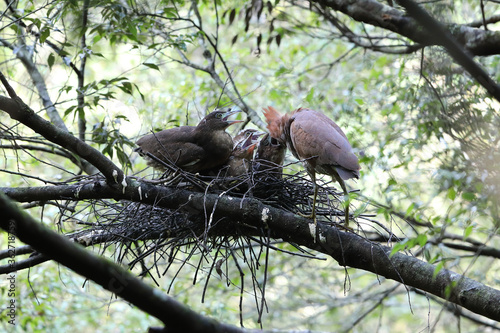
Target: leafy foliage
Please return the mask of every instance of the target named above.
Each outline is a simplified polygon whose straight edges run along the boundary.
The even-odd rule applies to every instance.
[[[262,106],[273,105],[284,112],[300,106],[314,108],[326,113],[344,129],[362,162],[362,179],[351,187],[360,190],[359,198],[378,207],[374,218],[388,230],[383,232],[374,224],[360,224],[359,229],[368,236],[382,234],[393,250],[419,254],[428,261],[436,264],[436,273],[447,267],[478,276],[495,287],[499,285],[491,271],[498,268],[498,258],[490,259],[478,256],[483,245],[498,249],[500,178],[498,169],[500,132],[499,104],[440,48],[422,46],[392,32],[354,20],[315,2],[305,3],[270,1],[187,2],[183,1],[19,1],[4,14],[0,36],[2,71],[8,73],[18,94],[33,105],[43,101],[39,110],[55,123],[50,107],[55,108],[70,132],[77,133],[127,170],[136,171],[145,165],[133,152],[135,137],[151,130],[186,124],[193,125],[209,110],[217,106],[242,102],[258,115],[250,120],[256,128]],[[373,292],[376,278],[352,270],[346,271],[331,263],[324,265],[279,256],[270,258],[268,293],[270,313],[266,324],[278,328],[328,329],[334,321],[338,330],[352,328],[337,319],[347,317],[354,323],[358,322],[351,303],[342,308],[336,304],[352,302],[364,292],[370,292],[361,326],[367,330],[377,321],[383,331],[395,316],[403,331],[439,325],[447,332],[446,316],[427,318],[427,310],[412,316],[401,315],[394,309],[408,306],[404,292],[390,293],[387,280]],[[57,181],[82,173],[82,167],[52,147],[41,155],[5,147],[4,170],[17,170],[18,176],[5,172],[3,179],[11,184],[39,184],[40,180],[26,176],[34,166],[44,165],[43,179]],[[237,323],[237,293],[221,280],[210,286],[206,303],[196,308],[222,320]],[[455,3],[437,2],[424,5],[436,17],[457,22],[471,22],[483,15],[476,2]],[[33,329],[47,325],[48,303],[57,297],[40,298],[42,302],[25,311],[32,312],[23,316],[22,328]],[[189,287],[193,276],[183,276],[172,282],[172,293],[191,305],[200,289]],[[41,140],[6,118],[1,125],[11,143],[20,137]],[[500,79],[499,56],[478,59],[496,80]],[[66,292],[35,279],[38,293],[49,294]],[[244,322],[246,326],[256,326],[252,304],[244,304],[248,315]],[[496,9],[488,2],[483,14],[490,18]],[[99,327],[103,318],[85,318]],[[83,130],[81,123],[95,123],[90,131]],[[57,217],[40,212],[40,217],[50,220]],[[240,278],[234,271],[231,280],[237,285]],[[295,313],[288,323],[278,320]],[[41,73],[40,78],[33,78],[34,67]],[[441,304],[432,302],[432,309],[440,310]],[[419,299],[414,302],[425,307],[429,304]],[[464,331],[476,325],[467,321]],[[361,213],[366,206],[359,206],[355,212]],[[327,293],[319,286],[331,286]],[[33,68],[19,66],[31,62]],[[496,23],[487,25],[494,32]],[[325,267],[333,274],[323,274]],[[350,290],[344,279],[351,281]]]

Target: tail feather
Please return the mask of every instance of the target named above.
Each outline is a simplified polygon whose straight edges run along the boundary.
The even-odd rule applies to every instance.
[[[267,107],[269,108],[263,108],[264,110],[264,115],[268,124],[267,127],[271,136],[272,137],[276,138],[280,138],[282,132],[281,123],[281,119],[282,115],[274,108],[271,106]]]
[[[290,114],[285,114],[283,115],[274,108],[270,106],[268,108],[264,108],[264,115],[266,119],[268,125],[267,126],[269,133],[271,137],[276,139],[282,144],[286,144],[285,129],[287,123],[290,119]]]

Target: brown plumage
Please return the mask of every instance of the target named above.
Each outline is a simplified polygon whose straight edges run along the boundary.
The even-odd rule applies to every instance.
[[[286,150],[286,144],[281,142],[267,133],[266,133],[260,141],[256,151],[253,165],[254,195],[264,199],[276,196],[280,197],[283,193],[283,183],[280,182],[283,172],[283,166]]]
[[[213,168],[224,164],[228,159],[233,149],[233,141],[231,137],[225,130],[230,125],[242,121],[234,120],[228,120],[229,116],[242,110],[233,110],[229,108],[228,110],[215,110],[202,119],[197,126],[183,126],[165,130],[147,135],[141,138],[136,142],[139,147],[136,150],[140,155],[145,157],[149,165],[163,171],[165,170],[165,165],[149,157],[147,153],[151,154],[161,161],[168,164],[173,164],[183,170],[194,173]]]
[[[255,156],[254,171],[265,174],[265,172],[269,173],[277,178],[281,178],[282,174],[282,165],[284,161],[286,150],[286,143],[281,142],[277,139],[273,137],[267,132],[262,138],[259,143]]]
[[[248,135],[252,135],[254,136],[254,140],[257,140],[260,136],[264,134],[264,133],[259,131],[255,129],[248,128],[240,131],[239,132],[234,138],[233,136],[233,148],[237,146],[241,141],[245,140],[250,136]]]
[[[255,130],[246,130],[241,132],[243,138],[236,143],[227,163],[228,168],[226,175],[232,177],[236,177],[242,175],[247,174],[251,159],[252,159],[255,147],[257,146],[259,136],[264,134]]]
[[[289,114],[282,115],[271,106],[263,110],[267,121],[270,134],[281,142],[286,144],[294,156],[302,161],[314,184],[314,192],[312,212],[310,216],[316,222],[315,206],[318,189],[316,183],[316,172],[332,176],[341,186],[346,196],[348,194],[344,180],[355,178],[359,178],[360,165],[346,136],[337,124],[320,112],[305,108],[300,108]],[[349,220],[349,206],[345,208],[345,222],[347,227]]]

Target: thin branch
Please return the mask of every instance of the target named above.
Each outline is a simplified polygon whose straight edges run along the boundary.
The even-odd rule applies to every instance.
[[[496,249],[497,248],[488,247],[483,245],[479,246],[472,246],[454,243],[448,242],[443,242],[442,244],[449,248],[475,253],[477,255],[485,256],[489,256],[495,258],[500,259],[500,250]]]
[[[483,87],[498,101],[500,101],[500,88],[482,68],[471,58],[448,32],[443,26],[412,0],[397,0],[406,9],[409,15],[413,17],[428,34],[433,42],[444,47],[456,62],[466,69],[477,81]]]
[[[71,158],[71,155],[65,151],[59,148],[55,149],[40,146],[28,145],[22,145],[18,144],[14,144],[6,145],[0,144],[0,149],[19,149],[24,150],[37,151],[49,153],[57,155],[63,157],[67,158]]]
[[[214,209],[214,220],[219,222],[210,229],[212,233],[221,232],[226,235],[228,230],[234,230],[236,225],[243,229],[239,231],[242,235],[246,229],[255,234],[255,229],[269,228],[271,238],[280,238],[285,241],[298,244],[329,255],[342,265],[366,270],[409,286],[415,287],[462,306],[478,314],[497,320],[500,312],[500,291],[446,269],[436,271],[436,267],[418,259],[401,253],[391,254],[391,248],[373,243],[356,234],[343,232],[331,225],[318,221],[317,225],[319,237],[316,242],[316,232],[311,231],[312,221],[274,207],[265,205],[259,200],[248,197],[236,200],[231,196],[196,192],[162,186],[156,186],[127,177],[127,188],[119,189],[108,186],[105,182],[97,181],[81,185],[53,186],[26,189],[0,188],[0,191],[19,201],[52,200],[62,199],[67,200],[76,200],[104,198],[125,199],[177,210],[180,206],[186,211],[203,216],[203,211]],[[249,229],[243,226],[254,226]]]
[[[488,30],[487,25],[485,14],[484,7],[484,1],[482,0],[480,0],[480,6],[482,17],[483,24],[481,25],[483,25],[485,30],[487,31]]]
[[[84,110],[85,106],[84,95],[85,71],[87,56],[86,33],[88,19],[88,15],[89,5],[90,0],[84,0],[83,4],[82,15],[81,40],[81,61],[79,71],[77,72],[78,82],[78,93],[77,97],[78,109],[78,121],[79,139],[85,142],[86,125],[85,112]]]
[[[474,21],[470,23],[467,24],[467,26],[479,28],[480,27],[483,25],[496,23],[500,21],[500,14],[496,14],[488,18],[484,18],[484,17],[480,20]]]
[[[24,245],[24,246],[17,247],[15,250],[15,255],[19,255],[28,254],[32,253],[33,251],[32,247],[28,245]],[[0,260],[12,257],[12,249],[6,249],[4,250],[0,250]]]
[[[25,178],[33,179],[41,182],[45,184],[51,184],[56,185],[61,183],[59,182],[55,182],[45,179],[35,176],[31,174],[28,174],[20,172],[12,171],[4,169],[0,169],[0,173],[5,173],[13,175],[16,175]]]
[[[31,245],[35,249],[44,255],[64,265],[79,274],[92,280],[106,289],[133,304],[143,311],[154,316],[163,322],[169,332],[217,332],[238,333],[244,331],[239,328],[220,323],[212,319],[202,316],[186,307],[186,306],[146,284],[118,265],[108,260],[93,254],[80,247],[36,221],[15,206],[4,194],[0,192],[0,208],[4,217],[0,220],[0,227],[11,234],[16,236],[22,241]]]
[[[96,149],[75,137],[70,133],[57,127],[51,123],[39,116],[20,99],[10,85],[4,75],[0,71],[0,80],[8,92],[11,97],[10,99],[0,95],[0,109],[8,113],[10,117],[22,123],[44,137],[48,140],[65,148],[91,163],[94,166],[104,175],[110,184],[119,184],[126,187],[122,182],[124,179],[123,171]]]

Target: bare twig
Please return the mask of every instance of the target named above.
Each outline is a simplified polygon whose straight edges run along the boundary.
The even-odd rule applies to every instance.
[[[8,82],[4,75],[0,71],[0,80],[12,98],[10,99],[0,96],[0,109],[6,112],[14,119],[29,127],[39,134],[43,136],[48,140],[57,144],[67,149],[90,162],[93,165],[104,175],[110,184],[119,184],[126,187],[126,184],[122,183],[124,179],[123,171],[96,149],[78,139],[68,132],[57,127],[34,113],[16,94]]]
[[[135,305],[142,310],[160,319],[171,332],[183,332],[187,330],[191,332],[243,332],[239,328],[219,323],[214,320],[201,316],[180,303],[144,283],[116,264],[90,253],[47,228],[42,223],[38,223],[25,214],[24,214],[12,204],[4,194],[0,192],[0,206],[5,218],[0,221],[0,227],[6,231],[13,233],[22,241],[30,244],[41,253],[73,270],[79,274],[86,277]]]
[[[81,39],[81,56],[80,54],[81,61],[79,71],[77,72],[78,82],[77,96],[78,110],[78,122],[79,138],[85,143],[86,124],[85,113],[84,109],[85,107],[84,93],[85,75],[85,71],[87,56],[86,34],[88,17],[89,4],[90,0],[83,0],[82,16]]]
[[[449,33],[445,30],[443,26],[412,0],[397,0],[407,10],[409,15],[413,17],[432,38],[431,40],[435,43],[443,46],[454,59],[459,64],[465,68],[477,81],[482,86],[498,101],[500,101],[500,88],[483,69],[474,61],[470,55],[466,53],[463,49]]]

